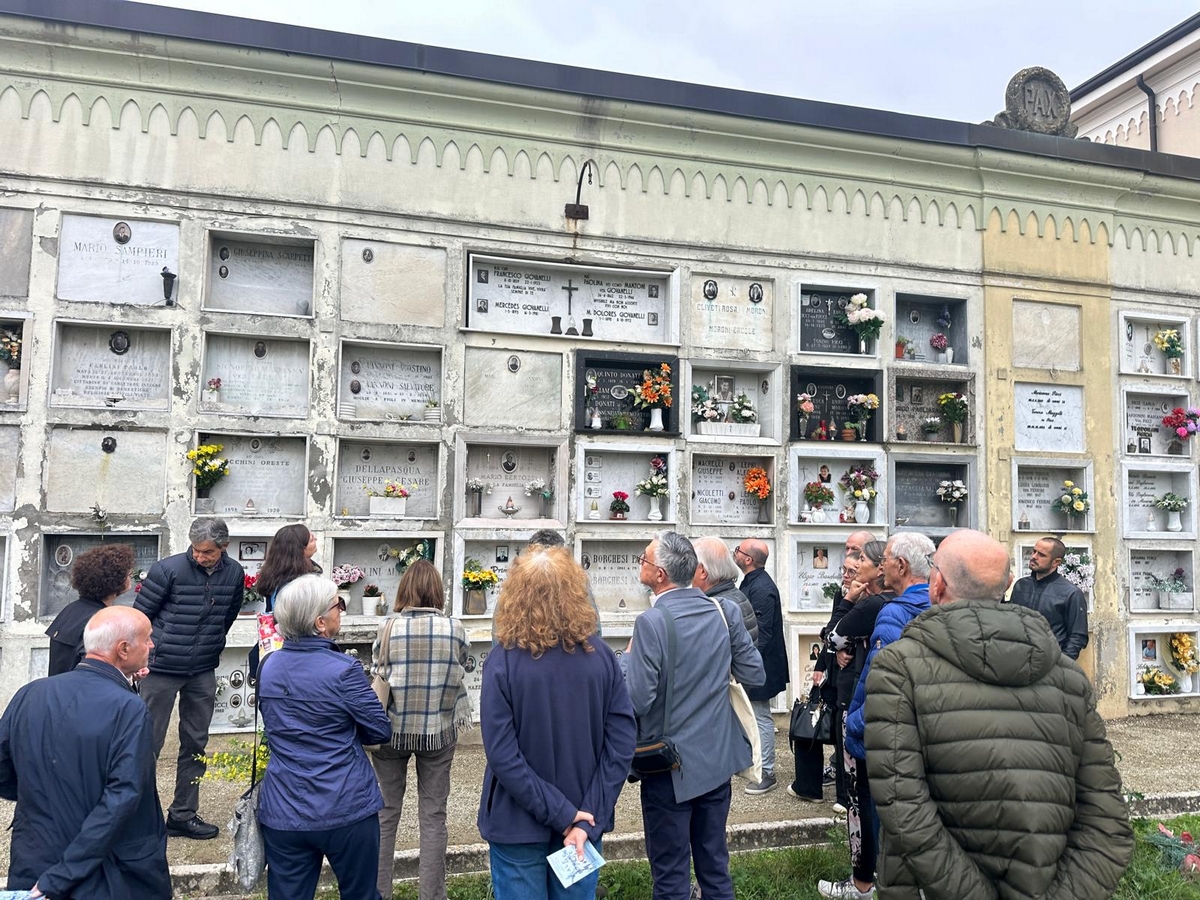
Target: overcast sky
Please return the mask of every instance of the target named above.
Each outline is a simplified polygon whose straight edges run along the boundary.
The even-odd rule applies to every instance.
[[[818,0],[471,0],[151,0],[158,4],[477,51],[975,122],[989,118],[1002,108],[1006,82],[1020,68],[1038,64],[1053,69],[1072,88],[1198,11],[1198,0]]]

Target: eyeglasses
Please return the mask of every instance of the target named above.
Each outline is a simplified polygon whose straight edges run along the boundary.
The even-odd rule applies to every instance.
[[[345,598],[339,596],[336,602],[325,611],[328,612],[336,608],[343,612],[347,611],[347,604]]]
[[[748,558],[752,559],[748,553],[747,553],[739,546],[732,551],[734,555],[740,554]]]
[[[648,565],[659,569],[665,573],[665,569],[652,561],[644,554],[638,557],[638,562],[643,565]]]

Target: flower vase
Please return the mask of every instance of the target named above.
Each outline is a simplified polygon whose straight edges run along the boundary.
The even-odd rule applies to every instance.
[[[384,517],[401,518],[405,517],[407,498],[403,497],[369,496],[369,515],[373,517]]]
[[[1180,689],[1180,693],[1185,694],[1191,693],[1193,689],[1193,675],[1185,673],[1181,673],[1177,678]]]
[[[953,364],[954,360],[954,347],[947,347],[946,354],[945,353],[946,359],[946,364]]]
[[[221,395],[219,390],[206,390],[206,400],[211,405],[219,405],[221,402]]]
[[[798,440],[807,440],[808,436],[809,418],[805,416],[800,416],[798,422]]]
[[[811,512],[810,521],[814,523],[825,523],[827,520],[827,516],[822,507],[818,505],[813,508]]]
[[[948,507],[949,512],[950,526],[952,529],[957,527],[957,520],[958,510],[957,506],[952,505]]]
[[[1152,509],[1147,512],[1145,532],[1156,532],[1159,530],[1155,511]]]
[[[663,412],[661,408],[655,407],[650,410],[650,423],[646,430],[660,432],[664,430],[663,418],[662,414]]]
[[[862,355],[867,355],[868,351],[868,342],[864,339],[859,339],[859,353]]]
[[[1070,513],[1066,513],[1066,525],[1065,532],[1072,532],[1077,531],[1075,519],[1076,517]]]
[[[478,615],[485,615],[487,611],[485,592],[482,590],[469,590],[465,593],[463,614],[475,616]]]
[[[865,420],[859,422],[856,430],[858,435],[858,440],[864,442],[867,440],[866,434],[867,428],[867,421]]]
[[[759,499],[758,509],[757,524],[771,524],[771,502],[769,498]]]
[[[1166,453],[1170,455],[1184,455],[1184,445],[1179,439],[1172,439],[1168,445]]]
[[[378,616],[378,605],[379,597],[363,595],[362,600],[362,615],[367,616]]]
[[[1170,593],[1165,595],[1166,600],[1165,604],[1160,604],[1162,608],[1168,609],[1174,611],[1191,611],[1193,606],[1193,596],[1191,592],[1184,592],[1183,591]]]
[[[1178,376],[1182,374],[1182,359],[1179,357],[1169,357],[1167,360],[1167,366],[1166,370],[1167,374]]]
[[[854,503],[854,519],[857,524],[869,524],[870,520],[870,512],[868,502],[859,500]]]
[[[19,370],[8,368],[4,363],[0,363],[0,371],[4,375],[0,380],[0,404],[16,403],[18,399],[19,387]],[[16,377],[10,382],[9,375],[15,373]]]
[[[215,500],[210,497],[211,488],[197,488],[195,508],[196,514],[215,514]]]
[[[336,593],[336,596],[348,605],[351,598],[351,591],[347,588],[339,588]]]
[[[963,442],[963,423],[959,422],[952,423],[953,441],[954,443],[959,444]]]
[[[540,513],[542,518],[546,519],[550,519],[554,518],[553,513],[553,498],[542,495],[541,500],[541,509]]]
[[[663,521],[663,515],[660,501],[660,497],[649,497],[649,512],[647,518],[651,521]]]
[[[1167,530],[1171,532],[1179,532],[1183,530],[1180,511],[1168,511],[1167,522]]]
[[[482,514],[482,501],[483,491],[469,491],[469,508],[470,506],[469,516],[479,518]]]
[[[936,362],[943,365],[947,363],[947,351],[938,351],[936,354]]]
[[[602,428],[602,420],[597,410],[593,409],[590,414],[589,429],[598,430]]]

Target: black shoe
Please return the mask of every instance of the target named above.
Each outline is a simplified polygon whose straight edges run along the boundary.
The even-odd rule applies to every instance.
[[[217,826],[205,822],[197,815],[186,821],[179,822],[168,817],[166,823],[167,835],[173,837],[184,837],[199,840],[206,840],[216,838],[220,832]]]

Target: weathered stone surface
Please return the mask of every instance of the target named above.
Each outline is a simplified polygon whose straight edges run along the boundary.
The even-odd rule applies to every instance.
[[[1013,305],[1013,365],[1017,367],[1078,371],[1080,367],[1080,310],[1077,306],[1030,301],[1014,300]]]
[[[0,297],[24,297],[28,295],[32,238],[32,225],[33,213],[27,210],[0,208]]]
[[[97,406],[110,404],[116,408],[147,408],[166,409],[171,391],[171,335],[167,329],[158,330],[63,324],[60,328],[52,384],[52,404],[57,405]],[[128,347],[122,353],[114,352],[114,348]]]
[[[161,305],[164,298],[161,270],[165,267],[179,274],[179,225],[127,219],[66,215],[63,220],[59,251],[58,298],[66,300],[145,306]],[[117,237],[127,238],[123,244]]]
[[[96,504],[110,513],[155,514],[163,510],[165,484],[166,434],[157,432],[140,432],[56,428],[51,431],[47,461],[46,507],[51,511],[87,512]],[[105,453],[100,444],[105,437],[115,437],[117,448],[111,453]]]
[[[470,347],[465,349],[465,396],[464,422],[469,426],[501,425],[550,430],[562,427],[561,395],[562,391],[562,356],[558,354],[521,351],[496,350]],[[517,365],[509,362],[515,357]]]
[[[690,306],[685,317],[689,339],[698,346],[770,352],[774,347],[774,327],[775,293],[773,281],[765,277],[750,278],[692,273]]]
[[[277,315],[308,316],[312,310],[314,249],[312,243],[288,244],[227,239],[217,236],[212,239],[210,259],[209,292],[205,306],[210,309]]]
[[[1078,128],[1070,122],[1071,106],[1070,92],[1060,78],[1052,71],[1043,67],[1028,67],[1017,72],[1007,85],[1005,95],[1006,109],[988,123],[999,127],[1070,138],[1075,138]]]
[[[340,295],[342,318],[352,321],[391,324],[406,324],[441,327],[445,324],[447,255],[444,249],[384,242],[346,239],[342,242]]]
[[[1083,387],[1061,385],[1017,383],[1015,387],[1015,440],[1017,450],[1061,452],[1082,452],[1085,448],[1083,399]]]
[[[0,427],[0,512],[11,512],[14,508],[18,458],[19,460],[20,428],[14,425]],[[4,566],[0,563],[0,574]]]

